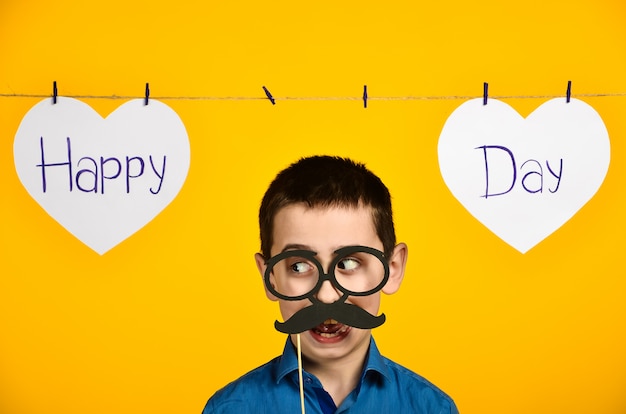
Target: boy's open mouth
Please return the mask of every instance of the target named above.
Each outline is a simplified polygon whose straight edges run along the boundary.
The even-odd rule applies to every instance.
[[[332,338],[337,337],[346,333],[350,328],[348,325],[345,325],[333,319],[327,319],[327,320],[313,328],[312,331],[316,334],[321,336],[324,338]]]

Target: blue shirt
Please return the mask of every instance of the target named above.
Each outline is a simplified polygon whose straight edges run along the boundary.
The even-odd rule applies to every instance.
[[[359,384],[336,409],[335,413],[374,414],[388,413],[443,414],[459,414],[453,400],[435,386],[419,375],[382,356],[379,352],[372,337],[366,361]],[[288,338],[282,355],[246,374],[215,393],[206,404],[202,414],[228,414],[249,413],[296,414],[301,412],[298,375],[297,357],[295,348]],[[321,382],[315,376],[303,371],[306,414],[327,414],[335,409],[332,399],[323,389]]]

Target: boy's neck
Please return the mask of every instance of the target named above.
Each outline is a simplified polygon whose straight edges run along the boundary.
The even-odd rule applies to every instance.
[[[331,395],[336,406],[339,406],[347,396],[351,392],[356,388],[360,380],[369,348],[369,342],[364,346],[356,349],[346,357],[334,360],[318,361],[312,361],[303,356],[303,366],[306,371],[316,376],[320,381],[325,391]]]

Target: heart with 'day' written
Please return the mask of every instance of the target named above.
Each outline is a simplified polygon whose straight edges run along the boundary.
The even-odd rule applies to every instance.
[[[190,147],[186,130],[180,118],[170,107],[156,100],[150,100],[147,106],[142,99],[127,101],[104,119],[88,105],[76,99],[58,97],[56,105],[49,99],[39,102],[25,115],[16,133],[14,143],[14,162],[19,179],[28,192],[50,216],[90,248],[102,255],[146,225],[166,207],[177,195],[185,182],[190,162]]]
[[[580,100],[572,99],[568,102],[564,98],[548,100],[525,119],[506,103],[491,98],[485,106],[482,99],[475,99],[465,102],[450,115],[441,132],[438,145],[439,166],[444,181],[457,200],[479,221],[504,241],[522,253],[526,252],[558,229],[580,210],[595,194],[603,182],[610,164],[610,144],[607,130],[600,116],[592,107]]]

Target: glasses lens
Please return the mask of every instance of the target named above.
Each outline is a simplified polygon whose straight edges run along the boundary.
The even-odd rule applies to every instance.
[[[334,275],[338,284],[348,291],[355,294],[366,293],[379,288],[385,276],[385,268],[383,263],[380,258],[368,252],[361,251],[357,251],[344,256],[335,261]]]
[[[319,277],[319,270],[316,263],[309,258],[295,255],[283,258],[274,264],[270,271],[269,282],[274,290],[281,295],[288,297],[297,297],[309,293],[317,284]]]

